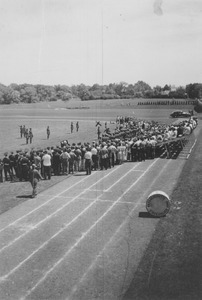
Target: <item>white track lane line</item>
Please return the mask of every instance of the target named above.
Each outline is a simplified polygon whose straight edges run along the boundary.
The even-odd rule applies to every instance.
[[[27,261],[40,250],[48,244],[48,243],[62,232],[65,230],[89,209],[95,203],[96,203],[103,194],[102,194],[99,196],[78,215],[71,221],[63,226],[63,227],[50,238],[34,251],[24,260],[9,272],[5,275],[0,277],[0,282],[5,280],[21,266]],[[34,228],[34,226],[30,228],[31,229],[27,232],[26,232],[14,240],[10,243],[5,246],[1,249],[1,252],[10,246],[11,246],[17,241],[28,233],[36,228],[36,224]],[[80,194],[73,198],[71,202],[78,198],[79,199],[82,194],[88,189],[83,190]],[[113,171],[107,174],[103,178],[108,176],[116,170],[114,169]],[[134,167],[135,169],[137,165],[132,168],[133,171]],[[96,184],[100,181],[102,180],[100,179]],[[44,222],[44,220],[38,223]],[[121,166],[122,165],[118,166],[121,167]],[[95,185],[95,184],[96,183],[92,184]],[[70,203],[69,201],[68,204]]]
[[[90,189],[88,188],[86,188],[80,193],[76,196],[71,199],[70,201],[63,205],[58,209],[51,214],[47,216],[47,217],[43,219],[39,222],[34,225],[35,226],[29,227],[29,229],[27,231],[20,235],[9,243],[0,249],[0,253],[4,251],[6,249],[11,246],[16,242],[29,233],[33,230],[34,230],[42,224],[48,220],[62,210],[77,199],[84,193]],[[114,170],[107,174],[96,182],[97,183],[93,183],[90,187],[94,186],[95,185],[99,182],[103,180],[103,179],[107,177],[119,168],[115,168]],[[65,192],[60,193],[61,194]]]
[[[127,172],[113,184],[108,188],[103,191],[106,192],[107,192],[118,183],[124,178],[131,172],[135,170],[134,168],[132,169],[131,169]],[[136,165],[136,167],[139,166],[140,162]]]
[[[138,206],[142,201],[142,199],[146,199],[145,198],[148,193],[148,192],[158,179],[165,170],[170,162],[172,160],[169,160],[161,170],[157,177],[155,177],[152,181],[150,185],[147,189],[143,194],[140,199],[134,206],[130,212],[128,216],[117,229],[110,239],[105,245],[103,249],[98,253],[96,257],[86,271],[82,276],[78,283],[75,285],[73,287],[70,294],[66,300],[69,300],[75,293],[78,289],[78,288],[82,283],[85,279],[85,278],[91,270],[92,269],[94,268],[98,260],[103,254],[106,250],[107,248],[112,242],[117,235],[128,220],[130,220],[132,214]],[[120,202],[123,203],[131,203],[135,204],[132,202]]]
[[[24,218],[36,211],[50,202],[70,189],[88,178],[89,177],[86,177],[84,178],[78,182],[74,184],[70,187],[65,190],[64,190],[56,195],[52,197],[47,201],[45,202],[41,205],[32,210],[28,213],[17,219],[0,230],[0,233],[6,229],[7,228],[13,225]]]
[[[150,165],[132,185],[130,185],[129,189],[128,187],[125,191],[106,211],[88,230],[84,233],[82,235],[72,247],[56,262],[34,286],[19,300],[23,300],[33,292],[46,278],[65,258],[73,251],[75,247],[77,247],[80,242],[84,239],[97,224],[106,216],[117,203],[130,189],[136,185],[139,181],[149,170],[159,159],[158,157],[151,165]],[[11,273],[12,275],[13,271],[12,271],[8,273],[8,274]],[[6,279],[7,277],[7,275],[6,274]],[[100,197],[99,195],[98,199]],[[97,201],[96,199],[95,202]],[[17,268],[13,269],[14,270]]]

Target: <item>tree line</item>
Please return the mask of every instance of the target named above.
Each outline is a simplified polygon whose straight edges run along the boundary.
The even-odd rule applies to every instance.
[[[83,84],[70,86],[64,85],[45,85],[39,84],[35,85],[29,84],[17,84],[13,83],[7,86],[0,84],[0,104],[23,103],[34,103],[44,101],[56,101],[58,100],[67,101],[73,98],[80,98],[81,100],[114,99],[141,98],[147,98],[152,99],[152,98],[191,99],[202,98],[202,83],[197,83],[189,84],[185,86],[175,87],[166,84],[164,87],[158,85],[152,88],[146,83],[142,81],[139,81],[134,84],[129,84],[125,82],[115,83],[111,83],[108,85],[103,85],[95,84],[91,86],[85,85]]]

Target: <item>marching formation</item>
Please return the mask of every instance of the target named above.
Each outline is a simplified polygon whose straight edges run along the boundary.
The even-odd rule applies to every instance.
[[[147,159],[152,159],[161,156],[165,151],[168,159],[170,156],[170,152],[182,147],[182,138],[190,135],[197,125],[197,119],[192,117],[188,120],[180,122],[176,125],[167,125],[152,121],[138,120],[134,118],[118,116],[116,120],[116,128],[112,133],[105,122],[105,130],[101,136],[100,126],[102,126],[100,122],[96,122],[96,126],[99,133],[98,140],[91,143],[72,143],[71,145],[66,141],[62,141],[59,146],[46,148],[41,150],[19,151],[4,154],[4,158],[0,160],[0,182],[3,182],[3,177],[8,181],[30,181],[33,187],[33,196],[35,196],[37,183],[38,179],[50,180],[52,175],[67,175],[76,172],[85,171],[88,176],[94,170],[101,170],[111,168],[117,164],[121,164],[127,161],[143,161]],[[50,129],[48,125],[47,130],[47,140],[50,135]],[[21,133],[26,135],[27,129]],[[32,132],[31,127],[28,132]]]

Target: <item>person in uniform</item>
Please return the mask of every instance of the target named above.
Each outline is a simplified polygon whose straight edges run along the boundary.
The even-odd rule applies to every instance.
[[[9,176],[11,181],[13,181],[13,178],[10,167],[11,167],[10,164],[10,159],[8,157],[8,153],[5,153],[4,155],[3,162],[4,170],[5,180],[8,181],[8,174]]]
[[[38,150],[35,154],[34,152],[34,164],[37,166],[35,167],[38,172],[41,172],[41,156],[40,158],[39,153]]]
[[[10,164],[10,168],[12,175],[13,178],[15,174],[16,176],[16,161],[15,156],[13,152],[11,152],[11,154],[9,156]]]
[[[108,148],[109,159],[109,163],[110,167],[114,167],[116,160],[117,149],[115,145],[116,145],[114,142],[110,144]]]
[[[73,133],[73,131],[74,127],[73,122],[71,122],[71,133]]]
[[[76,156],[74,164],[74,167],[76,171],[80,171],[81,167],[81,157],[82,153],[80,148],[79,146],[75,146],[75,152]]]
[[[30,128],[28,135],[28,136],[30,140],[30,145],[32,143],[33,135],[32,129]]]
[[[72,147],[72,148],[68,150],[69,156],[70,154],[69,163],[69,175],[72,171],[72,174],[74,174],[74,162],[76,159],[76,155],[73,150],[74,150],[74,147]]]
[[[47,131],[46,129],[47,135],[47,139],[49,139],[50,135],[50,129],[48,125],[47,127]]]
[[[40,179],[42,180],[43,179],[42,177],[36,168],[36,165],[34,164],[33,163],[29,172],[29,179],[32,186],[32,198],[34,198],[37,194],[37,184]]]
[[[100,125],[97,125],[97,130],[98,140],[100,140],[101,132]]]
[[[137,141],[136,140],[135,145],[137,153],[137,160],[140,161],[142,160],[142,151],[141,147],[142,145],[141,146],[142,142],[140,136]]]
[[[26,129],[24,124],[22,128],[22,133],[25,138],[25,135]]]
[[[63,151],[60,156],[61,160],[62,168],[62,173],[63,175],[67,175],[68,162],[70,157],[69,153],[67,151],[65,147],[63,150]]]
[[[20,126],[20,135],[21,139],[23,135],[23,128],[21,124]]]
[[[4,165],[1,159],[0,160],[0,182],[3,182],[3,173]]]
[[[25,134],[24,135],[26,140],[26,144],[28,144],[29,140],[29,134],[28,129],[25,129]]]
[[[105,142],[102,144],[102,148],[100,150],[100,170],[103,170],[104,167],[106,171],[108,168],[108,151],[106,143]]]
[[[79,122],[77,120],[76,125],[76,130],[78,133],[79,127]]]
[[[26,182],[28,180],[29,170],[29,168],[30,164],[28,159],[25,153],[24,153],[20,161],[21,169],[20,180],[21,182],[23,178]]]

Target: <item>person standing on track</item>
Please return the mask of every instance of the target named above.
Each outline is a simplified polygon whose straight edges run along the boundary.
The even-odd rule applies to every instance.
[[[35,163],[34,165],[33,163],[29,172],[29,179],[33,189],[32,192],[32,198],[34,198],[37,194],[37,184],[40,179],[42,180],[43,179],[39,172],[37,171]]]

